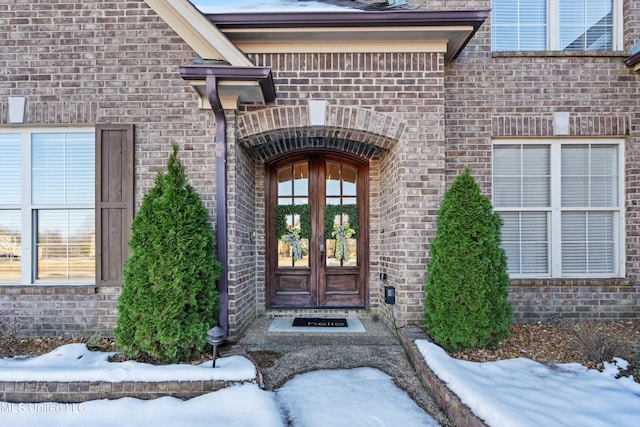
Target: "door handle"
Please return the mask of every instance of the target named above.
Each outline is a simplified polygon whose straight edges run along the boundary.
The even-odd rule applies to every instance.
[[[320,265],[323,269],[325,265],[325,241],[323,237],[320,237],[319,240],[319,247],[320,261]]]

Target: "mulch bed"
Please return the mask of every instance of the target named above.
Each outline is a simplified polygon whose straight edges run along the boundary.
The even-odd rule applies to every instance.
[[[546,323],[511,325],[509,338],[494,349],[473,349],[451,353],[451,356],[459,359],[480,362],[494,361],[520,357],[528,358],[547,365],[559,363],[579,363],[589,368],[603,370],[603,360],[610,361],[616,356],[627,360],[630,364],[627,374],[633,375],[636,382],[640,382],[640,321],[623,321],[615,322],[593,321],[584,321],[575,323],[544,324]]]

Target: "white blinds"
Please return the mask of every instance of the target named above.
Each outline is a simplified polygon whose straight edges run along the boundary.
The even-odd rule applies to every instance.
[[[38,205],[93,205],[95,181],[94,174],[94,135],[90,133],[40,133],[32,135],[32,203]]]
[[[17,133],[0,133],[0,280],[16,280],[20,278],[21,262],[21,226],[20,221],[21,185],[21,135]]]
[[[550,153],[549,146],[539,145],[498,146],[494,152],[494,206],[499,207],[548,207],[550,203]]]
[[[546,22],[546,0],[492,0],[492,41],[494,50],[545,50],[547,45],[546,38],[547,27]]]
[[[0,133],[0,184],[0,206],[5,205],[19,205],[21,201],[21,171],[20,167],[21,161],[21,135],[18,133]]]
[[[618,208],[618,155],[617,146],[588,144],[583,145],[562,145],[562,179],[561,183],[562,193],[562,270],[564,274],[577,273],[613,273],[616,267],[616,225],[617,211],[606,211]]]
[[[618,205],[618,171],[617,150],[615,146],[592,145],[563,145],[562,150],[562,207],[614,207]]]
[[[89,132],[81,133],[34,133],[31,140],[32,174],[32,202],[37,209],[36,231],[37,247],[36,279],[71,279],[92,278],[94,273],[95,240],[93,207],[95,190],[94,164],[95,160],[94,134]]]
[[[611,212],[563,212],[562,217],[562,270],[565,275],[574,273],[578,274],[591,273],[610,273],[614,271],[616,259],[615,242],[615,215]]]
[[[499,208],[529,208],[537,211],[500,212],[504,222],[502,231],[503,245],[508,256],[508,266],[510,273],[523,274],[549,274],[549,252],[548,213],[551,201],[550,192],[550,145],[529,145],[518,144],[494,146],[494,207]]]
[[[493,195],[494,207],[502,216],[504,223],[502,230],[503,246],[507,254],[510,274],[551,276],[612,275],[617,274],[619,255],[620,181],[618,144],[536,144],[503,144],[494,145]]]
[[[508,256],[508,268],[511,273],[528,274],[547,274],[549,270],[548,212],[501,212],[504,224],[502,230],[503,246]]]
[[[622,0],[493,0],[491,21],[492,35],[492,50],[497,51],[532,51],[555,50],[611,50],[623,48],[614,40],[617,29],[615,21],[621,19],[620,13]]]

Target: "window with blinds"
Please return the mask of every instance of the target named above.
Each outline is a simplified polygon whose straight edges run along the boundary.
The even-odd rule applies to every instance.
[[[3,185],[0,185],[0,281],[5,280],[16,281],[20,279],[22,265],[21,260],[22,242],[21,211],[21,187],[22,183],[21,172],[21,135],[17,133],[0,133],[0,181]]]
[[[94,174],[94,133],[90,132],[76,133],[32,133],[31,152],[31,187],[32,207],[35,219],[37,256],[35,262],[36,279],[73,279],[94,277],[95,263],[94,204],[95,185]]]
[[[518,51],[523,50],[538,51],[547,49],[547,0],[492,0],[492,30],[493,50],[502,51]]]
[[[492,50],[497,51],[518,51],[575,50],[585,51],[596,50],[621,50],[622,30],[622,0],[492,0]]]
[[[533,274],[548,274],[550,270],[549,259],[549,218],[551,210],[550,179],[550,147],[546,145],[502,145],[494,147],[494,207],[499,210],[503,219],[503,244],[508,256],[508,265],[510,273]]]
[[[618,146],[590,144],[561,145],[561,211],[562,271],[566,274],[596,273],[611,274],[616,272],[616,224],[619,213],[618,188],[620,178],[618,172]]]
[[[0,133],[0,179],[4,183],[0,188],[0,281],[18,282],[28,284],[38,281],[92,281],[95,276],[95,216],[94,212],[95,176],[95,135],[93,131],[44,132],[24,130],[19,132]],[[34,242],[26,246],[21,242]]]
[[[503,246],[507,254],[509,272],[513,277],[617,277],[622,271],[623,236],[623,212],[621,206],[621,143],[572,143],[531,141],[518,143],[511,141],[494,142],[493,153],[493,202],[495,210],[502,216],[504,223],[502,231]]]

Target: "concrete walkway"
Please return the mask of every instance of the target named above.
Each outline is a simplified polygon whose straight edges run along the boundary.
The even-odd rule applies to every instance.
[[[360,319],[365,327],[366,332],[345,333],[315,333],[268,332],[268,329],[272,319],[258,318],[249,328],[236,345],[219,349],[222,356],[235,353],[245,354],[256,363],[265,389],[274,390],[280,387],[295,375],[316,370],[331,369],[347,369],[359,367],[371,367],[379,369],[391,376],[399,387],[406,391],[413,400],[444,427],[451,427],[455,426],[444,414],[422,384],[412,365],[398,336],[382,322],[369,319]]]

